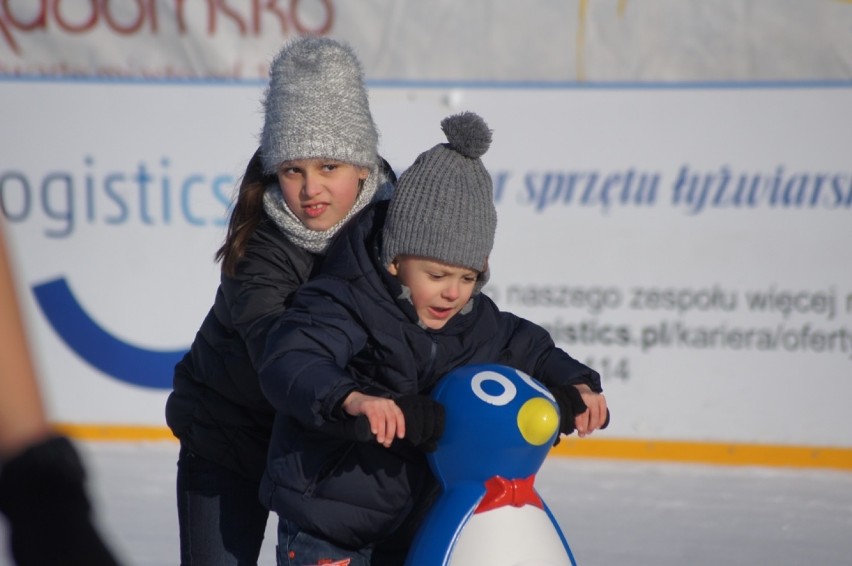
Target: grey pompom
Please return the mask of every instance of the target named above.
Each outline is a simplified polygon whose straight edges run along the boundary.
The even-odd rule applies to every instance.
[[[480,116],[472,112],[465,112],[442,119],[441,127],[447,138],[450,146],[456,151],[469,158],[479,158],[489,149],[492,139],[492,132]]]

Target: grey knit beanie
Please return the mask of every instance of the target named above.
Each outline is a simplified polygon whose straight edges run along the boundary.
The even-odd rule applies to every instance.
[[[282,162],[299,159],[328,158],[374,169],[377,159],[378,134],[370,110],[360,62],[351,47],[328,38],[303,37],[286,44],[273,60],[270,69],[270,81],[264,99],[265,116],[260,142],[265,173],[273,174]]]
[[[415,161],[400,177],[390,202],[385,225],[383,229],[382,262],[387,267],[400,255],[420,256],[482,272],[487,271],[487,259],[493,247],[497,218],[491,177],[480,158],[489,148],[491,141],[491,131],[481,117],[471,111],[444,118],[440,125],[448,140],[447,144],[439,144],[419,155]]]

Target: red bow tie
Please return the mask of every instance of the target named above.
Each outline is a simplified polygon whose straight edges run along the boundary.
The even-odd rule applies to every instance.
[[[486,492],[474,513],[478,513],[509,505],[516,507],[521,507],[528,504],[543,508],[542,502],[534,488],[535,474],[527,478],[510,480],[499,476],[491,478],[485,482]]]

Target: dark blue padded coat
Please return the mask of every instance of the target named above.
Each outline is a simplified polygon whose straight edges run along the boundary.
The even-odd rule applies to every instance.
[[[327,254],[321,273],[298,290],[289,308],[270,332],[259,374],[263,391],[277,411],[267,469],[261,484],[261,500],[281,516],[342,546],[361,547],[382,539],[406,518],[420,489],[432,481],[424,455],[403,440],[387,449],[376,443],[359,443],[329,435],[319,430],[326,423],[346,418],[339,409],[345,396],[353,390],[394,398],[406,394],[427,394],[441,377],[456,367],[477,363],[501,363],[521,370],[546,383],[588,383],[595,391],[601,391],[599,375],[555,346],[549,334],[538,325],[498,309],[484,293],[474,295],[472,309],[454,317],[439,331],[421,328],[412,303],[400,298],[402,287],[379,262],[380,236],[388,203],[380,203],[364,210],[340,235]]]
[[[273,409],[262,393],[255,368],[265,345],[267,331],[274,324],[297,288],[309,278],[319,257],[294,245],[268,217],[256,228],[233,277],[223,275],[212,306],[197,333],[190,350],[175,368],[173,387],[166,404],[166,421],[183,447],[204,458],[235,472],[250,481],[259,482],[265,468],[274,415]]]

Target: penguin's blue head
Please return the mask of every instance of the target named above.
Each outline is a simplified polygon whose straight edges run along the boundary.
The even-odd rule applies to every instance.
[[[429,461],[436,476],[445,486],[457,481],[483,481],[496,475],[508,478],[524,478],[536,473],[543,462],[558,432],[559,424],[558,407],[552,395],[542,384],[523,372],[496,363],[461,367],[445,375],[434,390],[433,397],[446,408],[445,430],[436,451],[429,454]]]

